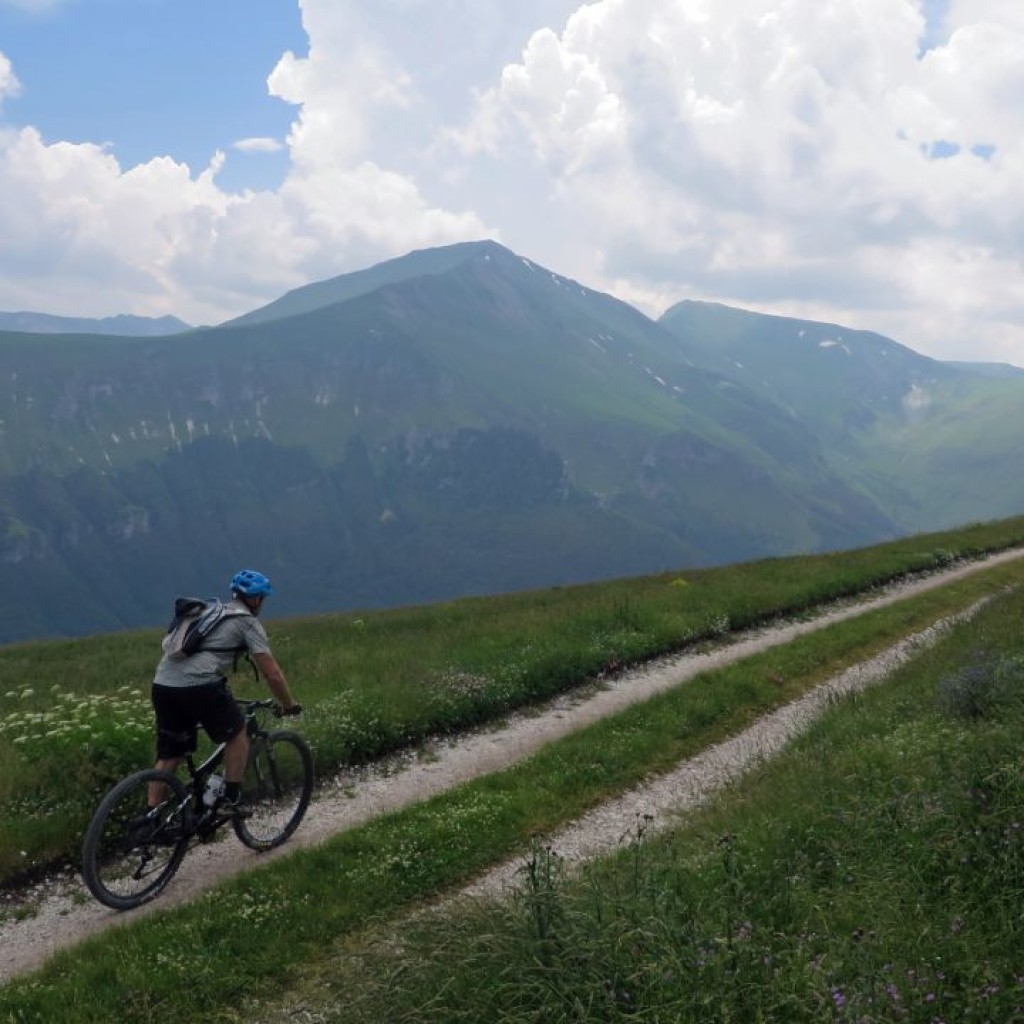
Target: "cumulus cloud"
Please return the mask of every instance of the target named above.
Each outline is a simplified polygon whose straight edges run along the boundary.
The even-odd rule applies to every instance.
[[[284,149],[284,144],[278,139],[267,137],[252,137],[238,140],[234,143],[232,148],[243,153],[271,153],[278,152]]]
[[[500,85],[484,95],[474,122],[467,131],[455,134],[464,153],[470,156],[479,149],[495,154],[500,147],[500,131],[497,126],[510,115],[526,135],[533,150],[540,160],[564,174],[571,174],[600,160],[602,153],[621,149],[626,139],[623,103],[611,89],[596,62],[589,54],[563,45],[557,34],[548,28],[533,34],[524,52],[522,64],[506,66],[501,75]]]
[[[1010,341],[1004,313],[1019,304],[1021,275],[1019,244],[1024,198],[1020,189],[1024,106],[1024,19],[1007,0],[953,4],[947,18],[948,41],[920,54],[926,24],[921,5],[910,0],[795,0],[783,6],[769,0],[662,2],[658,0],[605,0],[580,8],[560,34],[541,31],[481,98],[475,116],[459,136],[465,153],[526,147],[556,178],[559,202],[600,257],[592,268],[621,291],[655,300],[676,291],[786,309],[823,303],[865,327],[909,326],[900,308],[945,307],[963,329],[985,333],[991,350]],[[902,336],[909,344],[940,341],[911,330]]]
[[[194,178],[187,167],[166,157],[126,170],[101,146],[64,143],[46,144],[34,128],[25,128],[0,142],[0,217],[5,242],[0,248],[1,295],[19,293],[18,307],[49,311],[96,310],[97,297],[109,293],[132,296],[147,312],[172,311],[187,299],[171,271],[177,254],[200,244],[211,223],[227,215],[232,202],[213,183],[220,159]]]
[[[125,169],[101,146],[46,142],[29,126],[0,135],[0,304],[71,313],[172,312],[196,322],[233,316],[294,286],[424,246],[486,236],[501,238],[523,254],[657,313],[682,297],[708,298],[879,330],[932,354],[1024,360],[1024,278],[1020,249],[1024,207],[1024,8],[1015,0],[680,0],[406,0],[374,5],[298,0],[310,44],[306,56],[286,52],[267,76],[269,93],[293,108],[286,177],[276,190],[229,194],[216,181],[225,158],[274,149],[272,138],[225,139],[223,155],[198,171],[168,156]],[[13,68],[0,56],[0,103],[18,88]],[[117,308],[95,307],[115,295]]]
[[[0,107],[5,99],[19,95],[21,91],[21,85],[8,58],[0,51]]]
[[[219,187],[216,176],[225,159],[221,153],[199,173],[168,156],[125,169],[99,144],[48,143],[30,126],[0,137],[0,258],[0,306],[96,315],[114,312],[174,313],[192,322],[214,322],[250,309],[298,285],[353,269],[408,250],[496,233],[471,211],[447,209],[424,198],[413,176],[372,160],[376,111],[408,105],[408,78],[384,48],[353,41],[348,18],[327,0],[305,0],[302,11],[311,40],[308,58],[285,54],[268,79],[270,91],[295,106],[296,116],[288,141],[291,168],[277,192],[230,194]],[[269,140],[249,139],[233,146],[244,153],[267,149]]]

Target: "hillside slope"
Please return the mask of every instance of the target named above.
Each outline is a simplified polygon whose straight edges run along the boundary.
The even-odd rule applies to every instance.
[[[1024,457],[1024,374],[1012,366],[946,363],[923,356],[883,336],[833,325],[753,313],[708,303],[683,302],[666,312],[659,322],[679,339],[695,365],[720,374],[772,401],[823,442],[829,467],[852,487],[869,496],[905,531],[940,529],[964,522],[993,519],[1016,514],[1024,507],[1024,488],[1016,471]]]
[[[815,433],[750,388],[696,366],[674,335],[624,303],[580,286],[489,242],[422,253],[293,293],[249,318],[164,339],[0,334],[0,420],[0,562],[0,641],[47,634],[84,633],[162,621],[174,592],[209,592],[241,564],[258,564],[279,582],[281,612],[388,605],[804,551],[853,546],[894,535],[896,528],[874,499],[836,473]]]
[[[1015,549],[895,585],[872,597],[734,637],[710,652],[685,652],[648,665],[585,692],[574,692],[545,708],[514,716],[502,725],[437,743],[430,756],[383,765],[379,772],[361,769],[336,778],[313,804],[298,834],[285,846],[257,858],[240,856],[234,842],[216,844],[193,851],[177,879],[156,903],[135,912],[138,916],[189,903],[213,886],[301,850],[318,848],[330,837],[451,790],[465,782],[519,763],[546,745],[677,687],[694,678],[881,608],[898,603],[1024,556],[1023,549]],[[558,833],[556,849],[571,859],[616,846],[637,818],[638,806],[651,813],[654,793],[662,811],[692,805],[700,793],[707,795],[771,753],[808,723],[810,709],[829,705],[838,696],[875,682],[932,639],[939,630],[934,627],[904,639],[871,660],[821,685],[807,697],[758,720],[755,725],[723,746],[712,748],[649,786],[648,792],[633,790],[624,798],[599,808]],[[54,880],[33,915],[13,916],[0,923],[0,983],[41,966],[57,952],[110,929],[119,921],[84,895],[79,879]],[[509,866],[504,864],[478,882],[473,892],[486,891],[509,876]]]

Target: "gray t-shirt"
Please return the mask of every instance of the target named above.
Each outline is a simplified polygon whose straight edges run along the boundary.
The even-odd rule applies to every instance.
[[[172,659],[165,653],[157,667],[154,679],[154,685],[173,687],[188,687],[211,683],[227,677],[233,667],[238,654],[234,651],[201,650],[188,658]],[[232,615],[223,620],[209,638],[209,644],[219,648],[238,648],[252,655],[270,652],[270,647],[265,630],[261,622],[246,609],[244,604],[236,599],[227,604],[230,610],[242,610],[246,614]]]

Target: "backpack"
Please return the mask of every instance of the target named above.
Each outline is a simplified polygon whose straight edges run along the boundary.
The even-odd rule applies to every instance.
[[[249,611],[229,607],[217,599],[208,600],[180,597],[175,600],[174,614],[162,642],[162,648],[170,659],[181,660],[189,657],[201,650],[242,653],[247,649],[243,646],[216,647],[206,641],[225,619],[242,615],[250,615]]]

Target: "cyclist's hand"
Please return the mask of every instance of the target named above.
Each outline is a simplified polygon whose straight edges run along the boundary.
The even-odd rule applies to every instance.
[[[279,717],[292,716],[297,716],[302,713],[303,709],[301,704],[296,703],[288,707],[277,707],[277,713]]]

